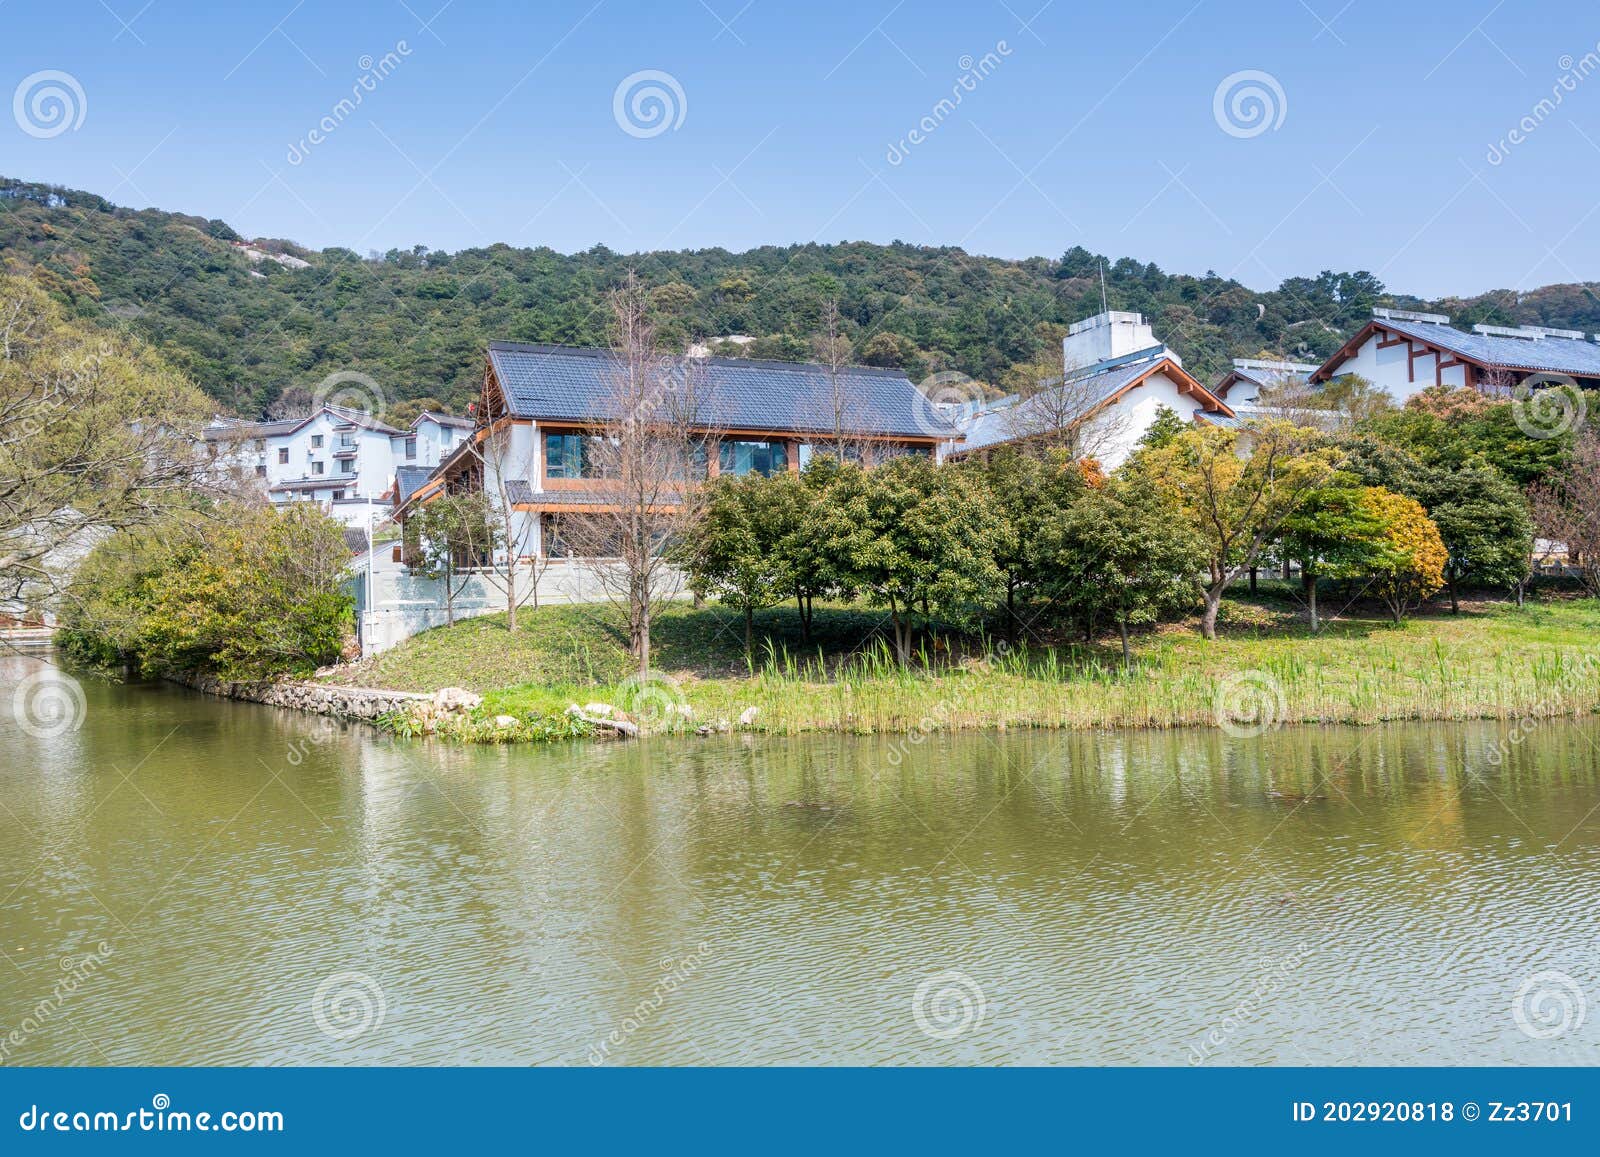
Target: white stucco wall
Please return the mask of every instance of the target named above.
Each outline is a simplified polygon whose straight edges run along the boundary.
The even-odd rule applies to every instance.
[[[1160,408],[1164,406],[1173,411],[1186,423],[1191,422],[1195,413],[1205,407],[1193,396],[1180,393],[1177,382],[1163,371],[1152,375],[1103,411],[1091,425],[1092,431],[1085,440],[1085,444],[1108,472],[1117,468],[1131,455],[1144,434],[1155,421]]]
[[[1408,354],[1410,343],[1380,348],[1380,342],[1389,336],[1381,333],[1372,334],[1352,356],[1339,363],[1333,370],[1333,376],[1356,374],[1369,380],[1386,391],[1397,402],[1401,402],[1420,391],[1435,385],[1439,357],[1432,351],[1411,361]],[[1443,385],[1454,388],[1465,386],[1465,366],[1446,367],[1440,376]],[[1414,366],[1414,382],[1410,377],[1412,370],[1407,366]]]

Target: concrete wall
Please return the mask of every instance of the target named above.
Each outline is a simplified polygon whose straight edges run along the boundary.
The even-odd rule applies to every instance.
[[[367,585],[363,562],[358,565],[354,581],[364,655],[382,652],[419,632],[449,623],[444,581],[415,576],[386,560],[373,566],[370,606],[366,594]],[[537,588],[537,604],[544,605],[603,602],[607,596],[591,567],[564,560],[554,560],[542,569]],[[506,611],[504,575],[473,574],[455,595],[454,613],[457,620]],[[532,594],[534,566],[525,564],[517,569],[516,580],[520,612],[532,613],[535,601]]]
[[[1203,406],[1195,396],[1180,393],[1176,382],[1164,372],[1149,377],[1092,421],[1084,443],[1106,471],[1114,470],[1125,461],[1154,422],[1161,406],[1167,407],[1188,424]]]

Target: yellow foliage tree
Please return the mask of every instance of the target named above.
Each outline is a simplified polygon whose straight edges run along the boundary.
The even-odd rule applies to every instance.
[[[1340,452],[1322,445],[1319,433],[1281,420],[1265,420],[1238,430],[1207,426],[1189,429],[1159,448],[1143,450],[1130,465],[1130,474],[1144,479],[1173,502],[1203,539],[1207,569],[1202,634],[1214,639],[1221,600],[1228,585],[1256,563],[1286,521],[1316,489],[1327,482],[1341,462]]]
[[[1418,501],[1380,487],[1368,487],[1363,490],[1362,503],[1384,526],[1372,580],[1372,588],[1384,602],[1395,622],[1399,623],[1407,611],[1414,609],[1444,586],[1448,553],[1437,527]]]

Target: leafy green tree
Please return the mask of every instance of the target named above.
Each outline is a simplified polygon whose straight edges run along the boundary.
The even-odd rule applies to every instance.
[[[1166,447],[1140,451],[1129,463],[1131,473],[1161,491],[1202,538],[1207,579],[1201,629],[1205,638],[1214,640],[1221,599],[1230,583],[1257,563],[1267,545],[1277,539],[1283,523],[1309,495],[1329,482],[1339,461],[1339,451],[1322,445],[1318,433],[1271,419],[1239,430],[1208,426],[1187,430]]]
[[[797,476],[782,474],[773,477],[791,492],[794,515],[789,528],[777,545],[791,584],[791,595],[795,600],[803,642],[810,642],[816,598],[834,597],[848,601],[856,596],[845,577],[846,565],[841,543],[831,535],[832,508],[857,490],[863,472],[855,464],[843,463],[828,455],[816,455]]]
[[[1516,423],[1513,402],[1496,400],[1474,390],[1431,387],[1409,398],[1404,407],[1363,422],[1362,429],[1417,456],[1425,465],[1459,469],[1478,459],[1499,471],[1520,488],[1530,485],[1561,469],[1572,449],[1573,435],[1569,432],[1551,438],[1530,438]]]
[[[1101,487],[1085,488],[1046,533],[1050,545],[1040,553],[1052,589],[1091,625],[1105,615],[1117,623],[1125,668],[1131,664],[1129,627],[1152,624],[1193,607],[1201,594],[1197,579],[1205,564],[1204,544],[1199,534],[1161,494],[1131,479],[1115,478]]]
[[[1083,473],[1066,454],[1035,455],[1004,447],[982,465],[959,468],[978,470],[992,502],[991,509],[995,515],[995,562],[1003,575],[1008,638],[1015,639],[1019,620],[1016,603],[1019,592],[1025,596],[1037,583],[1042,553],[1056,540],[1049,533],[1087,486]]]
[[[448,623],[454,624],[454,601],[472,577],[473,570],[500,545],[485,493],[480,491],[444,493],[419,506],[405,518],[403,529],[403,553],[414,574],[440,582],[445,598]]]
[[[1318,583],[1322,578],[1347,578],[1369,573],[1382,562],[1381,554],[1387,525],[1367,500],[1363,490],[1351,475],[1340,472],[1327,485],[1311,491],[1297,509],[1282,523],[1280,546],[1284,556],[1299,563],[1311,630],[1319,632]]]
[[[1533,536],[1532,517],[1524,494],[1499,471],[1486,465],[1471,465],[1459,468],[1438,468],[1424,472],[1418,496],[1435,524],[1449,555],[1443,575],[1453,612],[1459,612],[1459,588],[1464,585],[1520,591],[1530,571]]]
[[[1138,442],[1142,446],[1154,449],[1164,448],[1190,427],[1177,413],[1164,404],[1159,404],[1155,417]]]
[[[205,396],[147,347],[123,334],[70,321],[34,280],[0,275],[0,599],[54,608],[68,585],[72,568],[97,538],[111,531],[150,525],[165,511],[187,504],[200,484],[225,481],[196,447],[206,412]]]
[[[152,529],[115,534],[93,549],[74,579],[74,595],[62,622],[70,650],[102,661],[113,655],[135,661],[150,674],[213,674],[230,679],[264,678],[283,673],[304,673],[337,660],[350,627],[354,600],[346,588],[350,557],[341,525],[309,504],[292,504],[280,512],[263,505],[230,504],[204,514],[175,516]]]
[[[916,614],[937,615],[958,621],[971,620],[974,609],[1002,577],[994,562],[996,521],[976,476],[966,471],[944,470],[922,456],[905,456],[866,472],[846,476],[853,483],[841,502],[830,504],[827,532],[840,544],[844,584],[862,592],[870,605],[885,607],[890,611],[896,656],[902,664],[910,662]]]
[[[700,594],[713,594],[743,611],[746,652],[753,648],[753,614],[756,609],[772,606],[789,598],[795,583],[781,544],[792,534],[799,519],[801,481],[786,472],[769,478],[754,473],[743,476],[722,476],[709,483],[699,515],[679,550],[679,559],[686,568],[691,588]]]

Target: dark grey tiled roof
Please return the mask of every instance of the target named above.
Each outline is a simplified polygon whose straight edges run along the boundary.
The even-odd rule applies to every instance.
[[[712,357],[694,360],[697,393],[709,417],[706,425],[725,431],[829,432],[834,426],[834,391],[826,368],[815,365]],[[616,416],[609,413],[615,360],[608,350],[493,342],[488,356],[515,417],[572,421],[604,421]],[[848,366],[840,375],[845,420],[852,433],[925,438],[952,437],[954,428],[901,371]]]
[[[410,424],[413,430],[426,419],[430,419],[440,425],[445,426],[470,429],[476,425],[473,419],[461,416],[445,414],[431,411],[424,411]]]
[[[1515,369],[1562,373],[1575,376],[1600,377],[1600,343],[1566,338],[1544,337],[1534,340],[1465,332],[1446,325],[1385,319],[1377,323],[1385,328],[1440,347],[1486,365]]]
[[[325,405],[307,415],[295,418],[256,422],[240,420],[224,419],[205,428],[204,435],[211,440],[269,437],[291,433],[326,410],[336,422],[346,423],[377,432],[398,435],[404,433],[362,411],[339,406]]]
[[[403,502],[423,485],[434,471],[430,467],[400,465],[396,470],[396,480],[399,500]]]
[[[1046,398],[1046,391],[1019,402],[1007,402],[979,412],[966,427],[966,439],[955,449],[962,453],[1018,439],[1043,430],[1065,415],[1058,412],[1061,407],[1055,399]],[[1097,374],[1073,378],[1074,404],[1080,404],[1083,412],[1093,409],[1130,382],[1150,371],[1152,362],[1148,360],[1117,366]],[[1052,391],[1060,391],[1066,387],[1056,386]]]
[[[529,482],[524,479],[507,479],[504,484],[505,492],[508,500],[514,504],[522,504],[531,503],[534,499],[534,493]]]
[[[225,419],[207,426],[204,430],[204,436],[210,441],[242,440],[286,434],[297,428],[305,420],[299,418],[264,422],[255,422]]]

